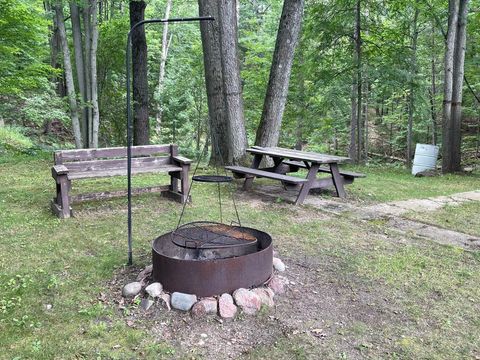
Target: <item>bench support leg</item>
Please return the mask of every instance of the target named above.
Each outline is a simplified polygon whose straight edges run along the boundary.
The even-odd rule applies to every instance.
[[[181,192],[182,196],[181,199],[182,204],[188,201],[188,196],[190,184],[189,186],[189,179],[188,175],[189,171],[189,165],[182,165],[181,182]]]
[[[67,179],[67,174],[63,175],[57,175],[56,180],[56,197],[52,202],[52,209],[55,214],[60,218],[68,218],[72,215],[71,211],[69,195],[69,191],[71,187],[71,181]]]
[[[254,169],[258,169],[260,165],[263,155],[259,154],[255,154],[254,157],[251,168],[252,167]],[[253,181],[255,177],[253,176],[251,177],[247,177],[244,182],[243,189],[244,190],[249,190],[252,186]]]
[[[346,197],[346,193],[343,184],[344,186],[343,176],[340,175],[337,163],[332,163],[331,162],[330,167],[333,183],[335,187],[337,194],[337,196],[341,198],[345,198]]]
[[[310,190],[316,179],[316,176],[320,165],[316,163],[315,163],[313,164],[312,164],[307,175],[307,179],[308,181],[303,184],[295,202],[295,205],[299,205],[303,203]]]

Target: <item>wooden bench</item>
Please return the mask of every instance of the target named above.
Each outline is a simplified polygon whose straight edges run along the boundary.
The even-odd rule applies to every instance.
[[[261,177],[268,178],[276,180],[280,180],[287,187],[297,187],[302,184],[308,181],[307,179],[295,177],[287,175],[248,167],[238,166],[225,166],[225,169],[229,170],[237,177],[241,178],[248,177],[246,178]]]
[[[349,171],[341,170],[339,168],[339,171],[340,175],[344,177],[345,183],[352,183],[355,178],[361,178],[366,177],[366,175],[361,173],[357,173]],[[300,168],[308,169],[307,165],[303,162],[297,161],[283,160],[282,164],[289,166],[289,171],[296,172]],[[331,173],[331,171],[329,167],[324,166],[320,166],[317,172]]]
[[[56,197],[52,200],[51,207],[54,213],[61,218],[67,218],[73,215],[70,204],[83,201],[103,199],[126,195],[128,190],[108,191],[70,196],[71,181],[85,179],[127,175],[127,147],[113,147],[108,148],[69,150],[55,151],[54,156],[54,165],[52,169],[52,175],[56,183]],[[131,174],[152,173],[168,173],[170,177],[170,184],[166,185],[132,189],[132,194],[159,192],[163,195],[183,203],[186,201],[189,188],[189,180],[188,176],[191,160],[178,155],[178,146],[171,144],[165,145],[156,145],[134,146],[131,149],[132,158],[131,167]]]

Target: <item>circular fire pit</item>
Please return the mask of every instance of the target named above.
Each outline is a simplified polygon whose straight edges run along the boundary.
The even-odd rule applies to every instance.
[[[202,297],[229,293],[239,288],[247,288],[265,283],[272,276],[272,265],[273,253],[271,236],[264,232],[251,228],[208,222],[196,222],[184,225],[171,232],[162,235],[155,239],[152,245],[153,279],[161,283],[166,291],[193,294]]]

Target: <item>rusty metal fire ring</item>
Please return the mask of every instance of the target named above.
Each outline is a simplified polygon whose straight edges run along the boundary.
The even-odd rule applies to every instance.
[[[235,226],[232,229],[246,234],[251,237],[256,239],[256,248],[253,252],[238,255],[234,254],[225,255],[215,253],[219,249],[209,249],[212,253],[203,254],[199,256],[197,248],[186,247],[177,245],[173,240],[174,232],[164,234],[155,239],[152,244],[153,280],[161,283],[166,291],[173,292],[180,292],[192,294],[202,297],[206,296],[219,295],[226,292],[230,293],[239,288],[248,288],[261,285],[269,279],[272,273],[272,265],[273,253],[271,236],[264,232],[251,228]],[[229,225],[222,225],[229,228]]]

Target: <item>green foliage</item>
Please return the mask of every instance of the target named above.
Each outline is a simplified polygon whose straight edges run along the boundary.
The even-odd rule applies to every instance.
[[[31,89],[42,89],[44,84],[43,80],[52,74],[52,68],[43,61],[48,56],[47,27],[48,21],[43,14],[42,3],[34,0],[0,0],[0,32],[1,36],[0,47],[0,96],[19,94]]]
[[[32,149],[34,145],[32,141],[27,137],[23,133],[23,129],[18,127],[2,126],[4,127],[0,127],[0,155],[2,152],[13,153],[27,153]]]

